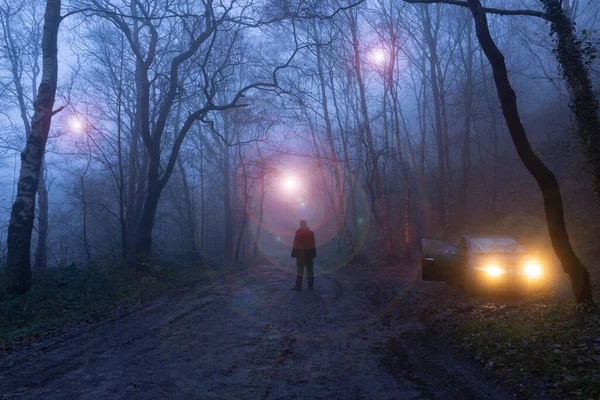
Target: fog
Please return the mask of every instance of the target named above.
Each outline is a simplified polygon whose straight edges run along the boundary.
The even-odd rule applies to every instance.
[[[318,246],[338,264],[358,255],[377,260],[388,256],[415,261],[421,237],[455,238],[466,233],[509,234],[530,248],[550,245],[540,190],[517,156],[500,107],[489,62],[480,48],[469,8],[440,4],[411,4],[400,1],[368,0],[346,9],[352,2],[236,1],[205,9],[198,1],[116,2],[73,0],[63,5],[58,48],[58,85],[55,109],[62,108],[52,119],[43,170],[48,202],[37,206],[31,249],[33,256],[39,243],[39,207],[47,207],[46,258],[38,268],[127,258],[135,249],[142,228],[151,230],[151,256],[168,258],[196,254],[219,263],[251,263],[262,257],[272,257],[289,248],[299,220],[304,219],[317,233]],[[547,21],[533,16],[487,14],[492,36],[504,55],[526,133],[536,153],[558,177],[564,199],[567,224],[575,249],[595,275],[598,271],[595,221],[599,215],[586,158],[576,137],[574,117],[569,108],[571,97],[555,59],[555,41]],[[41,44],[44,4],[33,1],[7,1],[0,6],[2,16],[0,150],[0,263],[6,263],[8,226],[20,168],[18,153],[25,147],[25,121],[32,121],[34,92],[41,80]],[[587,53],[590,76],[598,92],[599,3],[593,0],[563,2]],[[157,209],[149,223],[143,216],[154,171],[162,180]],[[486,1],[489,8],[543,10],[539,1]],[[173,60],[185,53],[174,77]],[[215,27],[207,25],[207,18],[214,18]]]

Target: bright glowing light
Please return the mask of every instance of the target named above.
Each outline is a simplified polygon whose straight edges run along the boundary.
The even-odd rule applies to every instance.
[[[542,274],[542,268],[540,264],[538,262],[534,261],[530,261],[528,262],[527,262],[524,269],[524,273],[527,277],[532,278],[537,278],[541,276]]]
[[[387,57],[386,51],[382,48],[377,48],[372,50],[371,54],[371,58],[374,63],[378,65],[384,65],[386,61]]]
[[[79,118],[78,117],[74,117],[70,120],[69,125],[71,130],[75,132],[80,132],[84,130],[84,125],[83,121]]]
[[[299,183],[297,179],[293,176],[288,176],[283,179],[282,184],[283,189],[289,193],[297,191],[299,187]]]
[[[505,270],[498,266],[499,265],[492,264],[485,267],[486,273],[487,271],[488,276],[496,278],[504,274]]]

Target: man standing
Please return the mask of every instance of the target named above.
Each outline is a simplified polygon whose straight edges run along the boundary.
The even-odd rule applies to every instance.
[[[314,281],[313,260],[316,256],[315,234],[309,229],[305,220],[300,220],[300,229],[296,231],[291,256],[292,258],[296,258],[297,264],[297,275],[296,284],[293,290],[301,290],[303,279],[304,267],[306,267],[308,274],[308,289],[313,291]]]

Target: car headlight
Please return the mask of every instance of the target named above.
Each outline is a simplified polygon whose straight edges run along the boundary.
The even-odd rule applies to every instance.
[[[537,261],[529,261],[525,264],[524,273],[528,278],[537,278],[541,276],[543,272],[542,267]]]
[[[493,277],[498,277],[504,274],[505,270],[497,265],[493,264],[492,264],[485,266],[485,270],[488,276]]]

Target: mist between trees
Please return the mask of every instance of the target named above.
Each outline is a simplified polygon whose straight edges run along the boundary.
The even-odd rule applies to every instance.
[[[357,260],[416,262],[421,236],[452,238],[465,233],[509,233],[529,248],[552,250],[539,187],[518,155],[501,108],[492,67],[480,45],[474,17],[478,1],[421,2],[393,0],[344,1],[131,1],[75,0],[67,3],[5,0],[0,6],[2,120],[0,125],[2,228],[2,265],[9,264],[6,276],[12,291],[26,291],[31,282],[26,270],[87,261],[129,260],[132,265],[151,256],[251,263],[287,249],[299,219],[308,219],[324,249]],[[591,114],[577,113],[577,91],[561,58],[560,28],[551,17],[557,4],[575,33],[576,51],[592,85],[597,84],[600,4],[590,0],[553,1],[485,1],[485,7],[522,12],[487,12],[490,35],[504,56],[509,80],[517,95],[519,114],[534,153],[559,179],[570,241],[597,283],[600,276],[597,218],[599,214],[593,188],[597,173],[593,148],[598,131],[583,131],[582,120],[599,111],[592,101]],[[19,162],[27,138],[37,148],[38,166]],[[292,176],[299,185],[287,191],[282,182]],[[13,219],[13,256],[8,226],[12,206]]]

